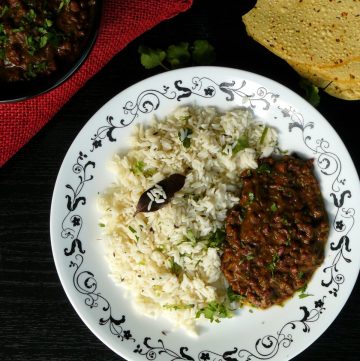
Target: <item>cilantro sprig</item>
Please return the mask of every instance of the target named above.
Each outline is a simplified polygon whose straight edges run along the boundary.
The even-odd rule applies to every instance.
[[[209,239],[208,240],[208,247],[215,248],[220,248],[223,244],[224,243],[226,238],[226,234],[224,230],[220,229],[216,229],[216,231],[210,235]]]
[[[309,285],[305,284],[303,284],[305,285],[298,290],[299,294],[299,299],[308,298],[306,297],[314,296],[313,294],[305,293],[306,289],[307,291],[307,286]]]
[[[319,105],[320,101],[319,88],[312,83],[308,80],[304,78],[302,78],[299,82],[300,89],[301,88],[304,92],[304,96],[307,101],[316,108]]]
[[[219,318],[231,318],[233,315],[230,309],[223,303],[219,303],[215,301],[212,301],[206,306],[199,310],[196,314],[196,318],[200,318],[202,314],[205,318],[206,318],[210,320],[212,322],[216,321],[215,322],[219,323],[220,322]]]
[[[151,69],[160,66],[164,69],[167,70],[183,67],[190,64],[201,65],[210,65],[215,61],[216,57],[215,48],[206,40],[195,40],[191,45],[187,42],[182,42],[175,44],[169,45],[166,50],[158,48],[153,48],[142,45],[139,46],[138,51],[141,63],[146,69]]]

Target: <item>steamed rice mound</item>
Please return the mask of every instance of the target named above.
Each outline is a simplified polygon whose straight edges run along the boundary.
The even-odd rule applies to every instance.
[[[208,239],[223,228],[227,211],[239,201],[239,174],[246,168],[257,168],[257,157],[270,155],[277,143],[276,131],[254,120],[254,114],[250,109],[240,108],[222,113],[211,107],[180,107],[163,120],[156,120],[148,127],[139,124],[131,140],[130,151],[125,154],[116,154],[111,162],[111,168],[117,179],[100,197],[99,204],[102,213],[103,237],[112,279],[127,290],[126,294],[140,313],[153,317],[164,316],[172,321],[175,327],[180,326],[195,333],[200,310],[208,306],[210,302],[222,305],[229,305],[226,282],[220,270],[220,260],[221,246],[211,244]],[[142,193],[158,182],[176,172],[186,176],[185,185],[166,206],[156,212],[135,214],[137,203]]]

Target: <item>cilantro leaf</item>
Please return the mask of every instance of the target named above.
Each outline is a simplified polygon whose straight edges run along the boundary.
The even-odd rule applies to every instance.
[[[190,63],[198,65],[208,65],[214,62],[216,58],[214,47],[206,40],[197,40],[190,46],[188,42],[182,42],[169,45],[166,50],[150,48],[142,45],[138,47],[138,52],[141,56],[141,64],[147,69],[151,69],[160,66],[167,70],[181,67]]]
[[[193,231],[192,230],[188,230],[185,236],[186,238],[187,239],[193,243],[195,244],[196,242],[197,241]]]
[[[249,200],[248,201],[250,205],[254,200],[255,198],[255,196],[253,192],[249,192],[248,195]]]
[[[260,142],[259,142],[261,146],[263,144],[267,135],[268,131],[269,128],[266,125],[261,135]]]
[[[141,56],[141,64],[147,69],[151,69],[156,67],[160,65],[168,70],[164,65],[162,62],[166,57],[166,52],[160,49],[154,49],[147,47],[143,46],[139,46],[138,51],[138,52]]]
[[[313,296],[315,295],[306,293],[305,292],[307,288],[307,284],[304,284],[299,290],[298,288],[298,292],[300,292],[299,297],[298,295],[299,299],[302,299],[307,297]]]
[[[218,248],[224,243],[226,236],[225,232],[221,229],[217,229],[215,232],[210,235],[208,242],[208,247],[217,248]]]
[[[257,173],[261,174],[268,173],[270,174],[271,172],[271,168],[269,164],[265,163],[261,164],[257,169]]]
[[[304,96],[307,101],[312,105],[315,107],[319,105],[320,101],[319,90],[319,88],[306,79],[302,78],[299,83],[300,88],[305,92]]]
[[[227,296],[229,300],[229,302],[237,302],[241,304],[243,303],[243,302],[246,298],[246,296],[241,295],[234,292],[230,286],[227,289]]]
[[[299,295],[299,299],[302,299],[308,297],[315,296],[312,294],[308,294],[302,293]]]
[[[233,155],[238,153],[240,151],[245,149],[249,147],[249,139],[247,135],[245,134],[244,134],[240,136],[232,150],[232,153]]]
[[[197,40],[193,42],[192,53],[192,57],[194,62],[199,65],[209,65],[213,63],[216,59],[216,55],[214,47],[206,40]]]
[[[194,307],[196,305],[192,304],[185,304],[179,303],[181,304],[167,304],[163,305],[163,308],[171,310],[181,310],[190,309]]]
[[[176,275],[176,276],[180,275],[180,274],[182,271],[182,267],[174,261],[174,257],[173,256],[170,260],[170,271],[171,273]]]
[[[276,269],[277,265],[278,260],[279,262],[279,255],[276,253],[275,253],[272,258],[272,259],[271,263],[268,264],[268,268],[271,272],[273,278],[274,277],[274,273]]]
[[[170,64],[171,68],[175,68],[180,67],[186,65],[189,61],[191,57],[189,50],[189,43],[185,42],[182,42],[176,45],[170,45],[167,50],[166,59],[169,64]]]
[[[179,140],[183,143],[183,145],[185,148],[189,148],[190,146],[191,140],[191,136],[193,133],[192,129],[190,128],[184,128],[186,129],[181,129],[178,133]]]
[[[278,208],[277,207],[276,203],[272,203],[270,208],[271,212],[276,212]]]
[[[136,161],[132,168],[130,169],[132,173],[136,174],[134,175],[138,175],[142,173],[143,173],[145,165],[147,165],[142,161]]]
[[[198,318],[202,315],[206,318],[210,320],[211,322],[215,321],[216,322],[220,322],[218,318],[229,318],[233,317],[231,311],[227,308],[225,304],[220,304],[215,301],[212,301],[205,307],[199,310],[196,314],[196,318]]]
[[[46,35],[44,35],[40,37],[40,41],[39,45],[41,49],[42,48],[45,47],[48,41],[48,36]]]

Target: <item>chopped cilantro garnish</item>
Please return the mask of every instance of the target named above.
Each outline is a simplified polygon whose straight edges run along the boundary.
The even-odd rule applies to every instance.
[[[303,284],[305,285],[298,290],[300,292],[299,297],[301,299],[312,296],[315,296],[312,294],[305,293],[305,292],[307,288],[307,284]]]
[[[257,169],[257,173],[261,173],[259,174],[266,173],[271,173],[271,168],[269,164],[265,163],[261,164]]]
[[[129,226],[128,227],[129,229],[134,235],[137,242],[139,239],[139,235],[138,237],[137,232],[133,227]]]
[[[191,136],[193,133],[192,129],[188,128],[184,128],[186,129],[181,129],[178,133],[179,140],[180,140],[185,148],[190,148]]]
[[[162,306],[163,308],[171,310],[179,310],[190,309],[194,307],[196,305],[192,304],[166,304]]]
[[[105,227],[105,224],[103,223],[99,223],[99,227]]]
[[[25,40],[27,45],[29,54],[34,55],[37,49],[36,46],[36,42],[32,36],[26,36]]]
[[[266,125],[261,135],[260,142],[259,142],[261,146],[263,144],[267,135],[269,129]]]
[[[237,302],[241,304],[246,298],[245,296],[238,294],[233,291],[231,287],[228,287],[227,290],[227,296],[229,300],[229,302]]]
[[[176,276],[180,275],[180,274],[182,271],[182,267],[174,261],[174,257],[173,256],[170,260],[170,271],[171,273],[176,275]]]
[[[290,246],[291,242],[291,238],[292,237],[288,236],[285,244],[287,245],[285,246]]]
[[[15,33],[21,32],[24,31],[24,27],[22,26],[20,26],[20,27],[12,29],[12,32]]]
[[[4,16],[8,11],[9,9],[8,5],[4,5],[4,6],[0,14],[0,18]]]
[[[71,0],[61,0],[58,10],[60,11],[63,7],[68,7],[70,3]]]
[[[320,101],[319,90],[319,88],[313,84],[308,80],[304,78],[300,80],[299,85],[301,89],[305,92],[304,96],[307,101],[312,105],[315,107],[319,105]]]
[[[276,212],[278,209],[276,204],[274,203],[272,203],[270,207],[271,212]]]
[[[44,24],[44,26],[48,28],[52,26],[53,24],[52,20],[48,19],[45,19]]]
[[[313,294],[309,294],[301,293],[299,296],[300,300],[301,299],[308,297],[313,296]]]
[[[27,12],[26,14],[26,18],[30,21],[34,21],[36,18],[36,14],[34,10],[35,9],[30,8]]]
[[[186,238],[187,239],[194,243],[196,243],[196,241],[197,241],[195,236],[192,230],[188,230],[185,236]]]
[[[249,192],[248,195],[250,205],[254,200],[255,198],[255,196],[253,192]]]
[[[208,242],[208,247],[217,248],[218,248],[222,245],[225,240],[226,237],[226,233],[221,229],[217,229],[215,232],[210,235]]]
[[[39,44],[40,48],[41,48],[45,47],[48,41],[48,36],[46,35],[44,35],[40,37],[40,41]]]
[[[279,255],[276,253],[275,253],[272,258],[272,260],[270,264],[268,264],[268,269],[271,271],[272,275],[273,277],[274,275],[274,273],[276,269],[278,260],[279,260]]]
[[[232,154],[236,154],[240,151],[245,149],[249,147],[249,139],[247,135],[245,134],[243,134],[237,141],[235,145],[232,150]]]
[[[142,173],[143,173],[144,167],[145,167],[145,163],[142,161],[136,161],[131,169],[130,169],[132,173],[136,174],[134,175],[138,175]]]
[[[202,315],[206,318],[210,320],[211,322],[215,321],[216,322],[220,322],[219,318],[229,318],[233,317],[231,311],[227,308],[225,304],[220,304],[215,301],[212,301],[205,307],[199,310],[196,314],[196,318],[198,318]]]

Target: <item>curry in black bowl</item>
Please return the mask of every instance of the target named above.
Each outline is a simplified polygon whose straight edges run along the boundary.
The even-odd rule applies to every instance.
[[[101,13],[101,0],[49,0],[45,1],[33,0],[0,0],[0,101],[8,101],[24,99],[51,89],[58,85],[74,72],[85,58],[94,42],[96,35]]]

